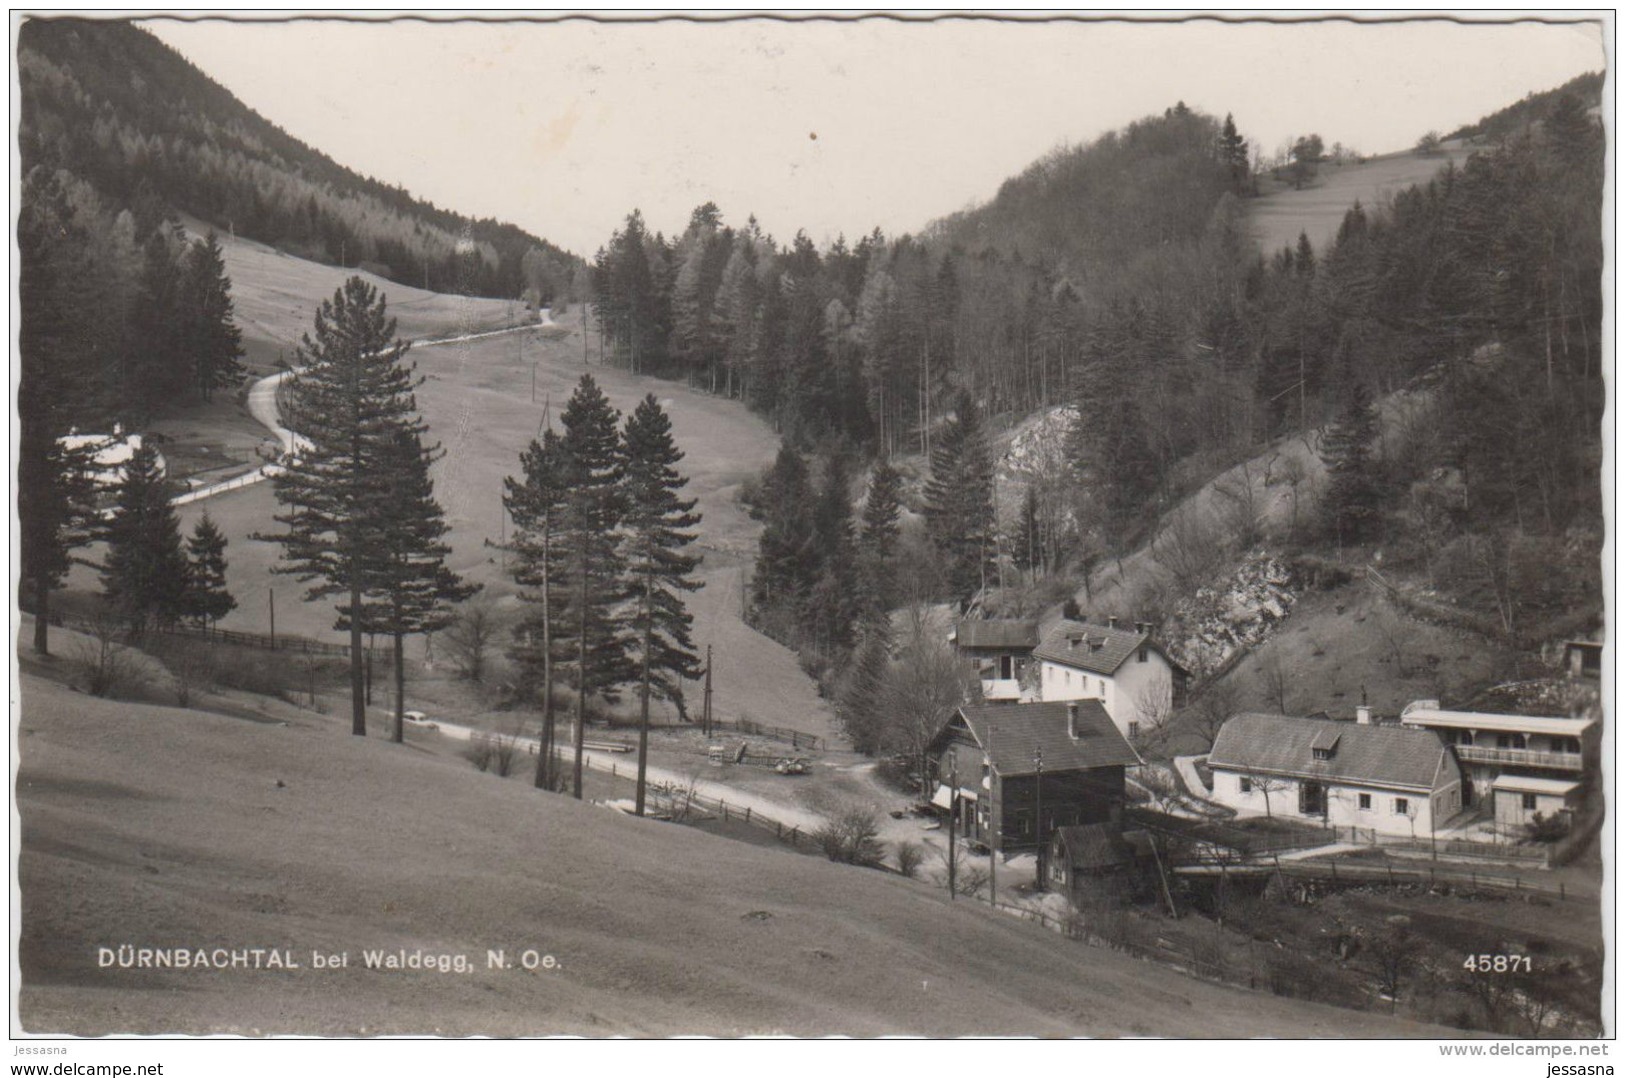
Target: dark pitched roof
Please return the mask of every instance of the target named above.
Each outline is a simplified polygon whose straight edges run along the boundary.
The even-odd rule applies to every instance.
[[[1112,675],[1142,644],[1148,644],[1176,669],[1180,669],[1146,633],[1069,620],[1063,620],[1051,630],[1033,653],[1036,657],[1102,675]]]
[[[1131,862],[1135,855],[1135,849],[1123,836],[1119,828],[1109,823],[1064,826],[1054,830],[1066,852],[1067,860],[1073,868],[1086,870],[1115,867]]]
[[[1440,736],[1431,730],[1390,725],[1371,725],[1270,714],[1244,713],[1231,718],[1221,729],[1208,758],[1210,767],[1246,772],[1255,772],[1432,790],[1440,780],[1449,781],[1457,771],[1453,756]],[[1314,759],[1314,749],[1332,749],[1330,759]]]
[[[1033,621],[1009,620],[966,620],[958,623],[955,628],[955,644],[961,648],[1007,649],[1030,650],[1039,643],[1038,624]]]
[[[1035,773],[1035,751],[1042,747],[1043,768],[1047,773],[1141,763],[1098,700],[1077,700],[1079,738],[1070,736],[1068,702],[1055,702],[962,707],[958,712],[982,748],[988,752],[993,766],[1003,777]]]

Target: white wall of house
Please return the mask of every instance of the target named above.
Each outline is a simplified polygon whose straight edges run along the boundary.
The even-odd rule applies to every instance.
[[[1374,830],[1388,834],[1426,838],[1436,825],[1443,825],[1462,808],[1460,782],[1454,782],[1428,792],[1344,783],[1325,783],[1327,814],[1307,816],[1300,813],[1300,780],[1278,777],[1267,779],[1222,769],[1214,769],[1212,800],[1231,807],[1241,816],[1272,816]]]
[[[1519,828],[1533,823],[1536,814],[1549,819],[1571,807],[1566,797],[1558,795],[1502,789],[1494,791],[1494,818],[1497,826],[1504,829]]]
[[[1154,649],[1148,647],[1144,663],[1133,654],[1118,669],[1115,675],[1101,675],[1047,660],[1041,662],[1039,683],[1040,699],[1045,702],[1091,699],[1099,699],[1118,730],[1128,739],[1138,733],[1130,725],[1146,721],[1140,701],[1146,693],[1160,701],[1165,713],[1172,706],[1173,674],[1169,663]]]

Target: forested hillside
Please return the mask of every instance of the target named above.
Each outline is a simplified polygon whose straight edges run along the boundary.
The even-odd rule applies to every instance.
[[[1006,185],[989,204],[935,224],[918,237],[868,236],[821,251],[802,233],[783,246],[750,222],[735,228],[709,203],[670,241],[633,213],[596,258],[593,307],[611,360],[743,399],[772,419],[805,462],[783,459],[765,479],[756,505],[769,527],[758,569],[757,617],[809,653],[835,659],[862,645],[866,615],[876,601],[905,594],[967,603],[1005,577],[1083,579],[1090,566],[1137,548],[1184,495],[1284,434],[1312,438],[1333,479],[1293,540],[1307,548],[1381,544],[1451,597],[1498,619],[1511,641],[1526,623],[1596,596],[1600,511],[1602,130],[1576,96],[1550,97],[1519,133],[1381,207],[1354,205],[1327,250],[1307,241],[1262,254],[1246,241],[1245,204],[1253,188],[1247,144],[1233,126],[1178,105],[1086,146],[1058,150]],[[980,442],[991,429],[1064,405],[1064,448],[1026,466],[1025,504],[997,506]],[[928,526],[901,533],[893,510],[878,544],[854,523],[855,478],[878,455],[920,479],[910,496]],[[1378,432],[1372,402],[1404,386],[1426,387],[1427,411],[1400,437]]]
[[[63,169],[94,192],[100,213],[110,217],[128,208],[139,240],[169,210],[183,211],[214,225],[313,260],[361,268],[437,291],[511,298],[530,288],[544,301],[569,289],[580,261],[514,226],[490,220],[473,221],[413,198],[405,189],[357,175],[266,121],[152,35],[125,20],[32,19],[18,32],[17,69],[21,92],[19,143],[24,175]]]
[[[1576,98],[1582,106],[1589,108],[1599,106],[1606,73],[1599,71],[1579,76],[1558,88],[1542,92],[1532,92],[1520,101],[1450,133],[1446,138],[1461,138],[1484,142],[1495,142],[1519,133],[1527,133],[1532,126],[1542,121],[1560,98],[1566,95]]]

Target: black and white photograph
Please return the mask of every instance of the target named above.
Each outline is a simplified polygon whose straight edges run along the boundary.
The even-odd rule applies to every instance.
[[[1402,1041],[1427,1073],[1606,1074],[1614,1035],[1614,13],[373,13],[11,12],[11,1074],[153,1074],[205,1037],[218,1068],[274,1038],[426,1075],[434,1038],[1078,1038],[1063,1066],[1121,1066],[1200,1041],[1241,1067],[1309,1064],[1259,1041],[1336,1041],[1312,1065],[1332,1075]]]

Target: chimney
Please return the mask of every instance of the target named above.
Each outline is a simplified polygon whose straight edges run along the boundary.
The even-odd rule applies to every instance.
[[[1068,733],[1071,738],[1076,739],[1080,736],[1078,727],[1079,707],[1077,701],[1071,701],[1067,703],[1068,725]]]
[[[1150,622],[1139,621],[1135,621],[1135,629],[1136,633],[1143,635],[1149,634],[1151,627]]]
[[[1118,626],[1118,617],[1115,615],[1109,615],[1107,619],[1108,628],[1116,629]]]
[[[1356,708],[1356,723],[1363,725],[1368,725],[1372,724],[1372,716],[1371,709],[1367,706],[1362,704]]]

